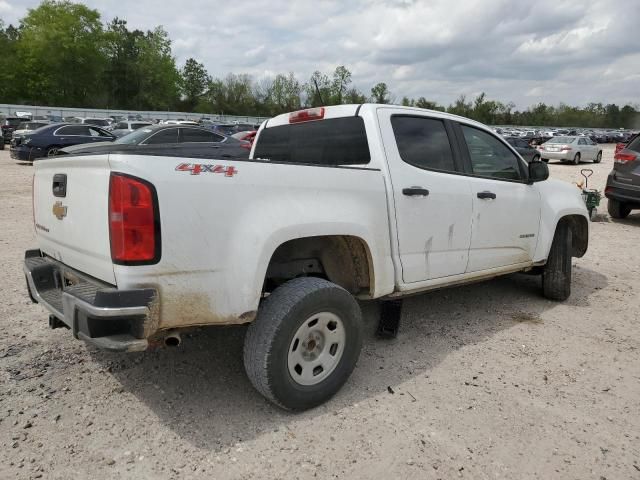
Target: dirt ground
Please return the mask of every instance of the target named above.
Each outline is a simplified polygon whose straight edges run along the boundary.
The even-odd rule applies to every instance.
[[[1,184],[0,253],[4,281],[0,294],[0,479],[141,479],[390,478],[625,479],[640,478],[640,234],[640,211],[623,221],[611,221],[604,213],[592,225],[589,251],[583,259],[575,259],[573,294],[567,302],[557,304],[541,297],[538,278],[520,274],[470,286],[430,293],[406,299],[399,338],[387,342],[374,337],[377,305],[364,305],[368,333],[358,366],[345,388],[328,404],[301,414],[288,414],[271,405],[253,390],[244,374],[241,356],[244,328],[199,330],[185,337],[182,347],[141,354],[107,354],[86,346],[63,329],[49,330],[45,310],[28,300],[21,264],[24,250],[35,246],[30,197],[32,167],[14,163],[6,150],[0,153]],[[612,163],[613,147],[606,147],[603,163],[595,166],[594,185],[602,189]],[[578,166],[550,164],[552,176],[568,181],[580,180]]]

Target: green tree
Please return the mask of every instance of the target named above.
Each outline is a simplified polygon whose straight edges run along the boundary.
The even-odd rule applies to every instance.
[[[185,104],[188,110],[192,110],[198,103],[201,97],[203,96],[208,85],[212,80],[203,64],[198,62],[192,58],[188,58],[181,72],[181,80],[180,85]]]
[[[332,91],[332,104],[340,104],[344,103],[345,96],[348,90],[348,85],[352,82],[351,77],[351,73],[346,67],[341,65],[336,68],[333,74]]]
[[[434,110],[444,111],[444,107],[440,106],[436,102],[427,100],[425,97],[419,97],[419,99],[415,102],[415,106],[419,108],[429,109]]]
[[[328,76],[316,70],[312,75],[308,83],[304,87],[308,106],[314,107],[332,104],[332,86]]]
[[[360,104],[368,102],[367,96],[356,88],[352,86],[346,93],[344,99],[346,104]]]
[[[371,90],[372,99],[374,103],[385,104],[390,103],[390,93],[388,89],[387,84],[382,81],[374,86]]]
[[[107,58],[106,65],[103,75],[103,84],[107,92],[106,106],[113,108],[136,108],[141,94],[140,90],[144,81],[144,73],[141,69],[139,64],[141,52],[141,44],[144,40],[144,32],[139,30],[129,31],[127,27],[127,22],[116,17],[106,27],[104,35],[104,52]]]
[[[142,74],[139,95],[136,101],[137,109],[151,109],[164,110],[176,108],[179,98],[179,88],[180,76],[175,63],[175,59],[172,55],[171,48],[171,42],[166,31],[161,27],[157,27],[152,31],[148,31],[139,41],[139,67]]]
[[[11,25],[5,28],[1,18],[0,21],[0,98],[4,102],[13,103],[20,100],[21,89],[23,82],[16,74],[16,68],[18,64],[16,53],[16,46],[18,38],[18,30]]]
[[[102,93],[101,79],[105,64],[103,29],[98,11],[90,9],[84,5],[63,1],[44,0],[38,7],[30,10],[20,23],[20,33],[16,46],[18,61],[17,67],[28,92],[25,99],[47,105],[57,105],[80,106],[93,105]]]

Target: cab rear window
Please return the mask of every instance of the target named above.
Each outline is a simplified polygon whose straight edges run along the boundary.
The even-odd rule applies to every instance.
[[[359,117],[342,117],[266,128],[261,132],[254,153],[254,158],[280,162],[329,166],[352,165],[364,165],[370,163],[370,154],[363,119]]]

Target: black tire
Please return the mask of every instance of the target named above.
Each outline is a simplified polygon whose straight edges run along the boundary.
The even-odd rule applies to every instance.
[[[548,299],[560,301],[566,300],[571,295],[572,261],[572,232],[568,223],[560,222],[556,228],[552,244],[542,276],[543,295]]]
[[[594,163],[600,163],[602,159],[602,151],[599,151],[597,155],[595,161],[594,159]]]
[[[627,217],[631,212],[631,208],[626,204],[617,200],[612,199],[608,199],[608,211],[609,215],[613,218],[619,219],[623,219]]]
[[[360,308],[353,296],[341,287],[326,280],[312,277],[305,277],[291,280],[277,288],[260,306],[256,320],[249,326],[244,343],[244,363],[247,376],[258,392],[277,405],[288,410],[305,410],[324,403],[338,391],[350,376],[357,362],[362,346],[363,329]],[[291,375],[288,360],[295,336],[306,322],[313,323],[312,316],[326,312],[335,315],[340,319],[344,328],[345,340],[341,356],[329,374],[321,382],[314,385],[301,385]],[[297,348],[293,345],[292,352]]]
[[[550,162],[549,161],[549,159],[543,158],[541,160],[546,163]]]
[[[534,155],[534,156],[531,161],[534,162],[540,161],[540,155]]]
[[[575,165],[579,165],[580,163],[581,156],[580,153],[576,153],[575,157],[574,155],[573,164]]]

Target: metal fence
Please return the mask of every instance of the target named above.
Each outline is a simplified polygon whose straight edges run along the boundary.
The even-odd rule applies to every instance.
[[[5,104],[0,104],[0,115],[6,116],[14,115],[18,112],[27,113],[33,116],[40,116],[51,115],[65,117],[80,117],[103,118],[114,116],[140,116],[146,119],[171,120],[175,120],[179,119],[196,121],[204,118],[209,119],[215,122],[228,123],[243,123],[258,124],[267,119],[269,117],[249,116],[241,116],[218,114],[158,111],[146,111],[99,109],[77,108],[42,106]]]

